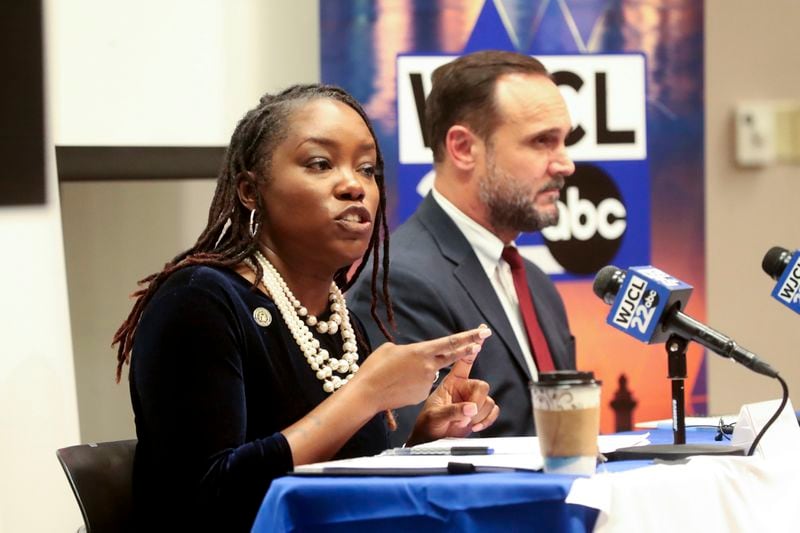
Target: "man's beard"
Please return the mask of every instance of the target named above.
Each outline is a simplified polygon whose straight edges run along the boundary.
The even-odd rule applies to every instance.
[[[487,175],[479,182],[479,193],[481,201],[487,206],[490,223],[495,230],[509,230],[517,232],[534,232],[558,223],[559,216],[558,208],[544,212],[538,209],[535,203],[535,195],[531,194],[530,187],[497,168],[494,161],[493,154],[489,153],[487,160]],[[543,185],[542,190],[546,189],[563,188],[565,179],[558,177]]]

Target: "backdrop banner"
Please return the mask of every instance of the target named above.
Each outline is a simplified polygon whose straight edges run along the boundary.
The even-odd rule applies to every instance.
[[[670,417],[671,406],[665,347],[643,345],[605,324],[609,308],[592,293],[593,274],[608,263],[621,267],[652,264],[695,287],[686,312],[703,321],[705,317],[703,107],[703,3],[691,0],[545,0],[385,1],[325,0],[320,2],[322,81],[343,86],[362,102],[373,121],[385,156],[391,227],[396,227],[414,211],[433,183],[432,154],[423,133],[424,105],[433,69],[462,54],[485,49],[511,50],[536,56],[549,70],[567,102],[574,125],[566,144],[577,169],[561,193],[559,224],[536,234],[523,234],[517,242],[523,254],[552,277],[564,299],[578,348],[578,368],[593,370],[604,382],[602,432],[624,429],[633,421]],[[691,345],[688,356],[687,412],[705,414],[706,386],[703,350]]]

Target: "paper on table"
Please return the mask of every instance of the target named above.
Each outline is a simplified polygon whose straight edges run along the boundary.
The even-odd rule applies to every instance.
[[[600,453],[606,454],[614,451],[620,448],[635,446],[642,446],[650,444],[649,437],[650,433],[646,431],[646,433],[634,435],[604,435],[598,437],[598,446]]]
[[[415,448],[434,448],[477,445],[491,447],[494,451],[494,455],[503,454],[539,454],[538,437],[494,437],[477,439],[473,438],[445,438],[415,446]],[[598,448],[601,453],[608,453],[620,448],[625,447],[649,444],[649,432],[637,435],[604,435],[598,436]]]
[[[488,471],[499,470],[528,470],[535,471],[541,469],[542,465],[541,458],[538,454],[494,454],[492,455],[459,456],[443,455],[408,455],[404,456],[390,455],[380,455],[304,465],[295,468],[293,472],[306,474],[315,473],[325,474],[329,473],[346,472],[357,473],[357,471],[381,473],[390,473],[394,471],[401,470],[437,473],[447,473],[449,463],[460,463],[473,465],[475,469]]]
[[[302,465],[295,468],[293,472],[302,474],[369,473],[396,473],[403,470],[416,473],[446,473],[449,463],[460,463],[473,465],[477,471],[518,470],[536,471],[542,469],[543,463],[536,437],[496,437],[498,438],[466,439],[447,438],[419,445],[419,448],[433,447],[474,446],[490,446],[495,452],[490,455],[437,455],[433,456],[421,455],[381,455]],[[611,435],[598,437],[598,445],[601,453],[608,453],[618,448],[649,443],[647,434],[641,435]]]
[[[422,449],[429,448],[447,448],[459,446],[484,446],[492,448],[494,455],[523,454],[539,453],[538,442],[537,437],[493,437],[491,438],[445,438],[421,444],[413,447]]]
[[[695,417],[686,417],[685,422],[686,428],[693,426],[718,426],[721,418],[724,424],[729,424],[736,423],[739,415],[723,415],[721,416]],[[662,419],[636,423],[634,427],[641,429],[672,429],[672,419]]]

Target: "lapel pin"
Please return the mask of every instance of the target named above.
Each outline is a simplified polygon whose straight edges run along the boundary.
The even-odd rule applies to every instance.
[[[272,321],[272,317],[268,310],[263,307],[257,307],[253,312],[253,317],[255,321],[259,326],[266,327],[270,325]]]

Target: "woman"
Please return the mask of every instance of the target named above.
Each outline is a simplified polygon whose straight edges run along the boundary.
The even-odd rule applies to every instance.
[[[455,363],[450,373],[428,399],[408,443],[461,435],[488,427],[499,414],[484,382],[468,379],[469,369],[489,331],[484,327],[445,338],[406,346],[385,343],[371,354],[358,320],[348,314],[341,292],[349,286],[347,271],[361,259],[355,278],[373,254],[373,300],[377,283],[378,249],[382,234],[387,235],[382,159],[370,124],[359,104],[341,89],[322,85],[295,86],[277,95],[267,95],[239,122],[230,142],[205,229],[193,247],[144,280],[131,314],[116,334],[119,379],[123,364],[131,361],[130,384],[138,441],[134,473],[134,491],[137,525],[142,529],[214,529],[232,531],[248,529],[272,480],[298,465],[327,459],[379,453],[386,446],[390,409],[424,401],[439,369]],[[382,257],[388,267],[387,243]]]

